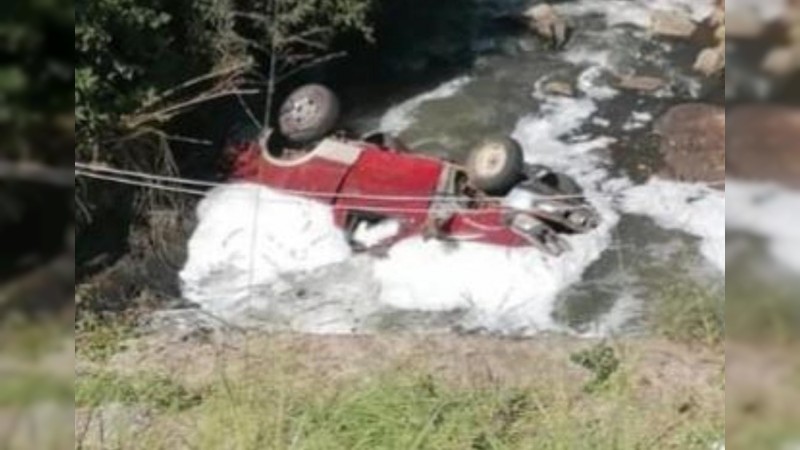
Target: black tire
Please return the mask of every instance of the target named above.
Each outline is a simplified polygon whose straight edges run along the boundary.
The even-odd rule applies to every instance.
[[[472,182],[474,186],[490,195],[506,195],[524,176],[524,156],[520,145],[511,138],[506,139],[486,141],[472,150],[468,158],[466,166]]]
[[[279,119],[279,129],[282,135],[293,143],[301,145],[307,144],[322,138],[331,132],[339,119],[340,109],[339,100],[331,90],[324,86],[317,84],[309,84],[298,88],[289,95],[280,108]]]
[[[545,177],[542,181],[559,193],[565,195],[579,195],[583,193],[583,189],[577,183],[574,179],[562,173],[552,173]]]
[[[583,189],[573,178],[565,174],[554,171],[547,166],[532,164],[534,165],[526,165],[525,172],[526,181],[522,183],[522,185],[535,191],[546,194],[579,195],[583,194]]]

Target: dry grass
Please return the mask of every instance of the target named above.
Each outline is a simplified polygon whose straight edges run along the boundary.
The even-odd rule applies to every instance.
[[[147,396],[108,397],[106,404],[126,403],[131,407],[146,407],[152,398],[169,405],[170,392],[192,393],[198,401],[178,410],[149,408],[145,424],[118,426],[116,435],[105,434],[104,446],[113,441],[115,448],[339,449],[364,448],[487,449],[708,448],[722,437],[724,428],[723,357],[720,350],[706,347],[691,349],[664,341],[636,340],[610,344],[561,338],[514,340],[478,337],[401,335],[373,336],[228,335],[201,340],[152,335],[129,344],[101,366],[85,361],[78,364],[79,376],[97,379],[98,370],[115,376],[102,378],[107,383],[123,385],[133,379],[153,379],[170,389],[143,389]],[[107,414],[95,396],[92,405],[79,409],[75,430],[82,429],[84,448],[98,448],[97,419]],[[600,348],[620,363],[606,374],[602,383],[596,383],[596,373],[572,362],[573,356]]]
[[[738,343],[729,343],[726,352],[727,359],[726,382],[728,393],[726,400],[727,440],[729,449],[760,449],[787,448],[787,442],[800,443],[800,369],[800,358],[795,347],[791,345],[774,345],[770,346]]]

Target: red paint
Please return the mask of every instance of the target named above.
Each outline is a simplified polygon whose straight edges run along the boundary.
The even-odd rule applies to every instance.
[[[388,242],[380,243],[385,246],[412,235],[431,234],[447,239],[473,241],[512,247],[527,246],[531,244],[507,226],[503,211],[495,204],[482,202],[465,210],[459,209],[433,231],[430,214],[432,210],[434,197],[444,195],[456,195],[452,192],[437,192],[443,174],[451,164],[445,161],[384,148],[368,143],[355,142],[361,151],[351,163],[311,155],[301,163],[292,165],[277,165],[263,156],[261,147],[254,143],[234,149],[232,179],[262,184],[280,190],[303,192],[306,197],[335,205],[335,219],[338,226],[346,228],[349,216],[366,214],[371,216],[398,219],[401,224],[401,232]],[[415,197],[407,199],[388,198],[376,199],[354,198],[348,195],[363,195],[383,197]],[[339,193],[333,197],[320,194]]]

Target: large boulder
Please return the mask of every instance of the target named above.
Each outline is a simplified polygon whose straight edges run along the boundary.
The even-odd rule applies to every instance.
[[[730,112],[731,127],[728,128],[729,155],[727,159],[727,171],[730,176],[751,180],[776,182],[796,188],[800,188],[800,108],[769,105],[752,105],[732,108]]]
[[[717,183],[725,180],[725,109],[714,105],[691,103],[676,106],[672,108],[656,122],[655,131],[661,138],[660,149],[665,165],[660,174],[664,177],[693,182],[697,181]]]

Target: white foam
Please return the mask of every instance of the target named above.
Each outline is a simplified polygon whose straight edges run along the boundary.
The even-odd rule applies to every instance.
[[[398,133],[410,127],[415,122],[415,114],[419,107],[426,102],[439,99],[450,97],[459,92],[464,86],[470,82],[470,78],[466,76],[462,76],[444,83],[430,91],[411,98],[389,109],[381,119],[379,127],[380,131],[388,133]]]
[[[604,69],[602,67],[594,66],[586,69],[579,75],[577,83],[578,89],[590,97],[597,100],[607,100],[613,98],[619,94],[619,91],[602,82],[602,78],[605,73]]]
[[[652,122],[653,118],[652,114],[645,112],[641,112],[633,111],[631,115],[625,123],[623,124],[622,129],[625,131],[631,131],[639,129],[646,127],[648,123]]]
[[[384,220],[376,224],[372,225],[365,222],[360,224],[353,234],[353,240],[367,247],[373,247],[398,235],[400,231],[401,225],[399,221],[395,220]]]
[[[560,11],[569,16],[583,16],[595,14],[604,15],[608,26],[626,25],[632,25],[643,28],[649,27],[653,11],[660,10],[685,12],[695,21],[701,21],[710,15],[713,11],[713,0],[583,0],[558,5]]]
[[[579,143],[570,142],[568,138],[576,134],[581,128],[598,110],[596,101],[588,97],[574,98],[549,95],[543,92],[540,87],[541,83],[537,83],[537,88],[533,95],[541,102],[539,113],[521,118],[513,135],[524,146],[526,161],[547,165],[557,170],[563,171],[576,178],[585,184],[596,183],[607,176],[607,171],[602,168],[605,164],[603,157],[592,151],[607,148],[615,139],[607,137],[592,137]]]
[[[635,186],[625,190],[620,200],[621,209],[628,213],[652,217],[661,227],[683,231],[701,239],[701,252],[707,260],[724,273],[725,269],[725,193],[700,183],[685,183],[654,178],[644,185]]]
[[[563,53],[563,57],[566,61],[576,65],[589,65],[601,67],[610,67],[611,63],[610,60],[611,53],[606,50],[600,50],[578,46],[572,46]]]
[[[580,280],[584,270],[607,245],[607,241],[600,233],[569,239],[573,249],[561,257],[548,256],[535,249],[504,249],[494,246],[472,243],[463,243],[457,248],[449,248],[445,243],[414,238],[403,242],[392,248],[387,258],[376,263],[375,274],[382,284],[381,301],[396,308],[426,311],[448,311],[460,309],[469,310],[471,318],[469,326],[505,333],[514,332],[527,334],[547,330],[563,330],[563,326],[553,321],[552,314],[557,296],[564,288]]]
[[[188,244],[188,259],[180,275],[184,297],[219,315],[231,316],[250,308],[257,308],[269,299],[252,298],[253,289],[279,282],[281,276],[289,273],[306,272],[347,259],[351,252],[343,234],[335,228],[330,208],[316,202],[285,195],[258,185],[234,184],[213,189],[197,208],[198,224]]]
[[[800,215],[800,191],[793,190],[773,184],[749,182],[738,180],[730,180],[725,184],[729,202],[726,214],[727,225],[730,229],[750,232],[765,239],[771,254],[775,260],[791,270],[800,273]]]

